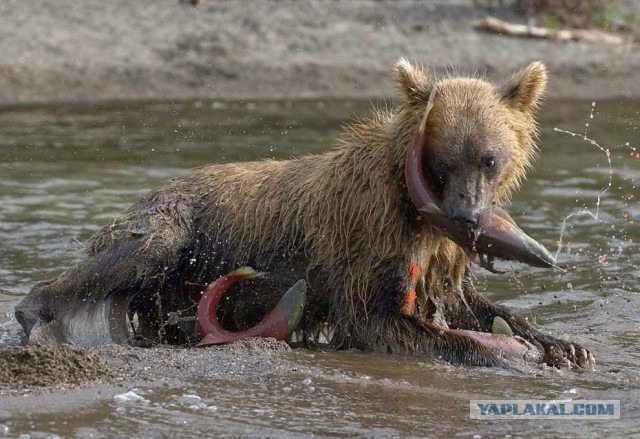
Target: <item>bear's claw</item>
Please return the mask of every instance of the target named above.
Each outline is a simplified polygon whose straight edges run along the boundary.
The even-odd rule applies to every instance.
[[[549,364],[558,367],[565,367],[595,370],[596,363],[593,354],[588,350],[580,345],[563,340],[555,339],[551,342],[542,342],[545,354],[545,361]]]

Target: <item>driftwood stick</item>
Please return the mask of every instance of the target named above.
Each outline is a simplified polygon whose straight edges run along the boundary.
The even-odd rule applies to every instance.
[[[492,17],[487,17],[482,20],[476,21],[473,25],[475,29],[482,31],[507,35],[512,36],[528,38],[547,39],[559,41],[579,41],[603,43],[615,45],[623,45],[629,42],[627,40],[619,36],[596,30],[574,29],[552,29],[544,27],[534,26],[530,26],[523,24],[512,23]]]

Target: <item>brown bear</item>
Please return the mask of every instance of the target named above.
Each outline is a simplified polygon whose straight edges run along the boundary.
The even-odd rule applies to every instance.
[[[547,363],[566,361],[581,366],[591,363],[592,355],[581,346],[543,334],[505,308],[490,303],[474,290],[467,252],[444,235],[440,230],[422,219],[408,195],[403,173],[405,154],[435,84],[439,93],[426,124],[423,167],[430,188],[442,201],[442,209],[450,220],[474,233],[480,232],[494,206],[500,205],[520,183],[535,151],[536,125],[534,115],[548,80],[545,65],[536,61],[516,73],[501,87],[479,78],[450,76],[436,81],[427,70],[400,59],[395,74],[404,101],[395,109],[377,109],[371,118],[350,125],[339,147],[326,153],[284,161],[266,161],[206,166],[187,176],[174,179],[147,194],[120,217],[94,235],[87,244],[85,259],[54,279],[37,284],[15,310],[27,336],[54,337],[82,345],[127,341],[130,335],[123,316],[128,316],[137,337],[153,342],[198,342],[192,317],[205,284],[239,266],[248,265],[270,274],[263,279],[248,281],[231,291],[217,312],[225,328],[239,330],[257,323],[277,302],[283,291],[299,279],[307,279],[309,297],[299,329],[302,340],[315,341],[326,328],[333,347],[434,356],[452,363],[487,366],[503,365],[503,361],[480,342],[442,328],[490,331],[495,317],[504,318],[515,334],[543,349]]]

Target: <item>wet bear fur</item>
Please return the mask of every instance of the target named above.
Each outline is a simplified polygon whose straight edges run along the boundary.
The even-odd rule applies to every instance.
[[[394,73],[403,100],[396,109],[375,109],[371,118],[348,125],[338,147],[326,153],[291,160],[225,164],[202,167],[188,176],[176,178],[153,190],[87,241],[85,259],[54,279],[37,284],[15,311],[27,334],[35,327],[54,323],[57,316],[83,303],[110,299],[125,306],[136,325],[136,336],[150,342],[190,343],[199,340],[192,319],[204,285],[239,266],[248,265],[270,274],[264,278],[244,282],[230,291],[219,311],[220,320],[230,329],[243,329],[259,321],[298,278],[308,281],[308,300],[298,334],[307,342],[318,341],[319,334],[328,330],[332,347],[427,355],[458,364],[497,366],[503,362],[474,340],[440,330],[442,318],[452,328],[490,332],[494,316],[505,318],[516,334],[544,348],[549,364],[563,357],[582,365],[587,356],[580,346],[544,334],[505,308],[489,303],[473,288],[467,253],[419,217],[408,196],[403,177],[405,153],[436,80],[423,68],[400,59]],[[480,78],[451,75],[437,81],[438,97],[427,123],[424,172],[434,192],[442,198],[445,212],[452,216],[462,202],[474,209],[479,228],[493,207],[506,200],[522,179],[535,151],[536,122],[534,116],[547,82],[546,66],[535,61],[498,86]],[[410,263],[418,264],[417,296],[413,313],[402,312],[410,285]],[[128,334],[119,334],[114,340],[126,342]]]

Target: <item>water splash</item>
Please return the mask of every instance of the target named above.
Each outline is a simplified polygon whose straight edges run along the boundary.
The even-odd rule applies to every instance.
[[[558,247],[554,256],[556,261],[563,246],[563,240],[568,221],[573,218],[579,216],[587,215],[597,222],[601,222],[600,217],[600,211],[602,199],[611,188],[612,186],[614,172],[612,164],[611,153],[611,149],[628,148],[631,152],[631,157],[640,158],[640,154],[638,154],[638,148],[631,146],[629,142],[617,146],[613,148],[606,148],[597,141],[589,136],[590,120],[594,120],[594,114],[597,102],[593,101],[591,105],[589,117],[585,124],[584,134],[577,133],[556,127],[554,127],[554,131],[559,133],[568,135],[572,137],[577,137],[600,150],[606,157],[608,168],[608,180],[606,185],[596,197],[595,209],[586,207],[571,213],[565,217],[562,223],[559,237],[557,241]],[[597,260],[602,264],[606,264],[606,255],[600,255]],[[635,195],[631,194],[628,199],[633,199]],[[629,220],[630,224],[634,224],[634,220]],[[629,214],[624,214],[625,220]],[[630,238],[629,243],[634,242]]]
[[[7,312],[6,315],[9,319],[9,320],[0,324],[0,347],[17,345],[21,343],[21,331],[19,330],[20,326],[12,312]]]

